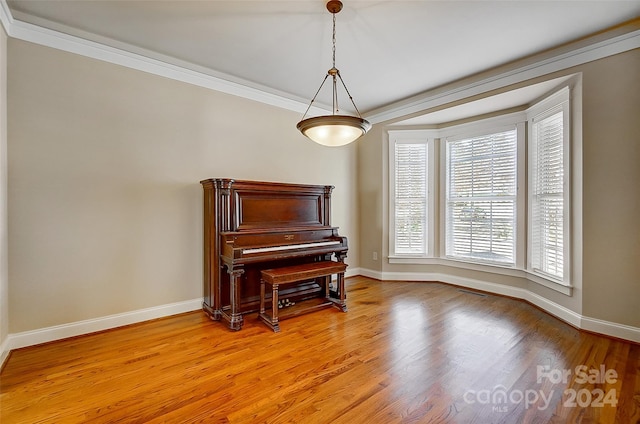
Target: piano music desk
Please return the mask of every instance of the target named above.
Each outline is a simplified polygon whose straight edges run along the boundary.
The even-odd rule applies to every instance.
[[[347,266],[342,262],[322,261],[271,269],[261,271],[260,292],[260,305],[259,318],[276,333],[280,331],[279,320],[284,319],[330,306],[336,307],[345,313],[347,309],[345,298],[344,275]],[[306,300],[279,315],[279,286],[303,282],[322,277],[326,278],[324,298]],[[270,285],[272,290],[272,300],[271,315],[267,314],[265,308],[265,285]],[[332,298],[329,291],[329,279],[333,274],[337,274],[337,285],[338,299]]]

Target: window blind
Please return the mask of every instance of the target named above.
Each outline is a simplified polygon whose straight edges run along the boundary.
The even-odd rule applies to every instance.
[[[446,234],[446,251],[448,256],[504,264],[514,264],[515,244],[517,174],[517,133],[515,129],[472,138],[447,142],[447,171]]]
[[[427,145],[423,143],[396,143],[395,150],[395,254],[406,254],[423,255],[427,254],[426,242],[427,238],[427,189],[428,185],[427,176]]]
[[[531,203],[531,265],[534,271],[543,273],[562,280],[564,267],[564,236],[563,232],[564,220],[564,174],[563,141],[564,137],[563,118],[563,111],[561,110],[542,119],[534,119],[533,126],[532,154],[531,169],[532,174],[530,199]]]

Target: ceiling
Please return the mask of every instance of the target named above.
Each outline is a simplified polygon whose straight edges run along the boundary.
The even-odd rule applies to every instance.
[[[513,1],[343,0],[344,8],[337,16],[337,34],[336,65],[363,116],[443,85],[596,33],[640,16],[640,1],[579,1]],[[331,15],[326,9],[324,0],[191,1],[187,0],[138,1],[122,0],[6,0],[13,19],[33,24],[199,71],[288,99],[309,103],[331,65]],[[539,95],[538,90],[522,90],[519,96],[504,99],[510,104],[522,102]],[[318,97],[319,104],[331,104],[330,92],[326,86]],[[446,116],[438,119],[455,119],[461,116]],[[505,107],[500,101],[494,107]],[[346,107],[349,100],[340,100]],[[414,118],[410,123],[422,123]]]

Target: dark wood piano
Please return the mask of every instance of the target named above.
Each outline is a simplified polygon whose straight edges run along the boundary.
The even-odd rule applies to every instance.
[[[204,192],[204,295],[203,310],[213,320],[225,320],[231,330],[240,330],[243,324],[243,315],[259,310],[260,292],[260,271],[318,261],[335,260],[343,263],[348,249],[346,237],[338,236],[338,228],[330,226],[330,214],[332,186],[307,185],[225,179],[208,179],[201,181]],[[330,279],[316,279],[281,292],[280,298],[286,298],[294,303],[321,296]]]

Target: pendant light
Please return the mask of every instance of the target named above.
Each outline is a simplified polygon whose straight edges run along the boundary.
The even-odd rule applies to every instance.
[[[336,14],[342,10],[343,4],[338,0],[329,0],[326,5],[327,10],[333,15],[333,36],[332,40],[333,48],[333,66],[328,72],[308,107],[302,119],[297,125],[297,129],[314,142],[327,146],[341,146],[351,143],[363,135],[371,128],[371,124],[360,116],[360,113],[341,76],[339,70],[335,67],[336,35]],[[329,77],[332,78],[333,91],[332,106],[332,114],[305,119],[318,94]],[[337,83],[339,79],[356,111],[358,116],[343,115],[339,113],[337,91]]]

